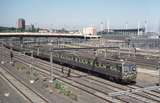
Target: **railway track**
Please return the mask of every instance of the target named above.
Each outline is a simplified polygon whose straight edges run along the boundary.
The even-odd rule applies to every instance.
[[[16,90],[17,91],[23,96],[25,96],[23,97],[31,103],[35,103],[27,96],[16,86],[3,74],[0,72],[0,76],[6,81],[10,83],[9,84],[13,86]]]
[[[24,95],[22,96],[31,103],[38,103],[36,102],[41,103],[49,103],[49,101],[36,91],[34,90],[30,87],[24,82],[19,79],[8,70],[6,68],[8,67],[1,65],[0,66],[1,69],[2,67],[1,71],[0,76],[1,74],[1,77],[8,81],[8,83],[14,87],[21,95]],[[20,86],[17,86],[18,85]]]
[[[106,83],[105,81],[105,84],[103,80],[103,82],[95,79],[95,77],[93,80],[93,77],[88,76],[86,77],[90,79],[83,79],[85,81],[94,82],[94,86],[95,84],[99,84],[97,85],[105,88],[102,90],[107,89],[107,90],[110,89],[114,92],[114,91],[125,90],[129,88],[130,89],[131,89],[131,86],[130,88],[128,86],[128,88],[125,86],[124,85],[122,90],[122,86],[116,85],[113,83],[112,84],[109,82]],[[145,94],[145,96],[137,94],[136,95],[132,95],[132,99],[133,98],[137,99],[143,102],[154,102],[154,101],[159,102],[160,100],[158,99],[159,95],[157,98],[152,96],[153,94],[152,92],[152,95],[147,93],[147,98]],[[41,65],[40,69],[41,68],[42,68],[49,72],[49,70],[45,69],[45,67],[50,68],[50,63],[45,62],[45,61],[40,60],[36,59],[38,60],[38,65]],[[84,73],[78,74],[77,72],[75,73],[74,71],[74,76],[76,75],[78,76],[82,76],[80,75]],[[18,58],[17,56],[17,58],[21,61],[25,61],[24,63],[28,62],[26,61],[21,59],[25,57]],[[58,72],[58,68],[59,68],[59,72],[60,72],[60,68],[59,67],[55,66],[54,69],[55,71],[55,68]],[[119,100],[123,99],[121,97],[117,97],[116,99],[121,99]],[[92,87],[90,87],[87,85],[84,86],[90,88]],[[104,93],[106,93],[99,90],[96,91],[98,91]],[[151,97],[153,97],[153,101],[151,99],[150,101]],[[121,100],[124,102],[128,102],[129,101],[125,101]],[[79,83],[79,84],[84,85],[84,84]],[[93,89],[96,90],[95,88],[91,88]],[[61,74],[57,74],[55,75],[59,75]],[[75,79],[74,82],[76,81]],[[112,88],[115,87],[114,89]],[[136,96],[138,95],[139,97]],[[83,76],[81,77],[83,78]],[[70,79],[71,80],[70,78],[67,79]],[[73,81],[73,78],[72,80]],[[142,98],[139,98],[140,97]],[[146,98],[148,99],[145,99]]]
[[[108,94],[99,90],[97,90],[94,88],[80,82],[78,82],[75,80],[68,78],[65,76],[61,75],[58,73],[54,73],[54,74],[53,76],[60,81],[64,83],[68,84],[72,86],[88,93],[97,97],[101,99],[106,100],[106,102],[115,102],[113,103],[121,102],[119,103],[123,102],[124,102],[124,101],[111,98],[112,97],[108,96]],[[47,75],[50,75],[50,71],[43,68],[44,69],[39,69],[41,68],[37,66],[33,66],[35,70],[36,69],[38,71],[43,73]],[[27,65],[31,65],[28,63],[25,62],[27,61],[23,62],[21,61],[23,60],[19,61],[20,62]]]
[[[154,101],[157,101],[158,102],[160,101],[158,98],[155,98],[153,99],[154,101],[150,100],[152,96],[149,94],[147,96],[149,97],[146,97],[146,95],[144,96],[143,95],[137,94],[136,95],[132,95],[132,97],[138,99],[144,102],[154,102]],[[114,89],[112,87],[113,91],[123,90],[122,89],[120,89],[121,87],[119,89]],[[139,95],[139,97],[141,96],[141,98],[138,98],[136,95]],[[109,84],[107,84],[107,87]],[[119,88],[116,86],[116,88]],[[109,89],[109,88],[106,88],[106,89]],[[145,98],[148,98],[148,99],[145,99]],[[113,87],[113,85],[111,85]],[[125,102],[127,102],[126,100]],[[102,84],[102,82],[101,83]],[[46,65],[45,65],[46,66]],[[57,68],[57,67],[56,68]],[[54,68],[55,69],[55,68]],[[93,80],[93,79],[92,80]],[[106,85],[106,84],[105,84]],[[111,89],[111,88],[110,88]],[[131,89],[131,88],[130,88]],[[145,97],[145,98],[144,98]],[[119,98],[118,98],[119,99]],[[149,100],[148,99],[149,99]]]

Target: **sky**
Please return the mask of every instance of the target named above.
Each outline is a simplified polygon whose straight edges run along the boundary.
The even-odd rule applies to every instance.
[[[148,31],[158,31],[160,26],[160,0],[0,0],[0,26],[16,26],[16,21],[17,23],[18,18],[24,18],[26,22],[26,24],[33,24],[40,27],[47,28],[58,28],[77,29],[88,26],[95,26],[98,28],[102,27],[105,28],[107,24],[107,22],[109,22],[110,28],[125,28],[126,23],[128,24],[128,28],[136,28],[138,23],[142,26],[143,26],[145,21],[147,22],[147,27]],[[103,26],[102,24],[103,21]]]

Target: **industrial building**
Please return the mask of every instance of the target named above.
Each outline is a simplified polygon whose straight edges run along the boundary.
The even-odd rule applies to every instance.
[[[83,34],[90,35],[96,35],[97,34],[96,31],[96,27],[85,27],[87,28],[83,28],[83,32],[82,30]]]

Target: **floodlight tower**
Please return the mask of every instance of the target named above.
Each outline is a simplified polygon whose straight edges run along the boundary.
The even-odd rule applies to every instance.
[[[145,20],[144,23],[145,33],[149,32],[147,30],[147,20]]]
[[[138,27],[137,25],[138,31],[138,37],[139,35],[140,23],[138,21]]]
[[[107,20],[107,21],[107,29],[109,33],[110,29],[109,31],[110,28],[109,26],[110,24],[109,20]]]
[[[100,28],[101,34],[102,36],[103,28],[103,22],[99,23],[101,24]]]
[[[128,22],[126,22],[125,27],[126,31],[128,28]],[[124,33],[124,34],[128,34],[126,33],[128,32]]]
[[[128,29],[128,22],[126,22],[125,27],[125,29]]]
[[[158,32],[160,36],[160,21],[159,19],[159,23]]]

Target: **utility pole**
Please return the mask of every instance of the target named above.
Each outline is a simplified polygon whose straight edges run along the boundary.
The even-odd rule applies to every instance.
[[[105,54],[104,55],[106,59],[107,56],[107,47],[105,50]]]
[[[39,51],[40,47],[38,45],[37,52],[37,56],[39,56],[40,50]]]
[[[50,78],[49,82],[52,83],[53,81],[53,56],[52,49],[50,47],[51,52],[50,53],[50,66],[51,64],[50,71]]]
[[[30,71],[30,82],[31,84],[35,82],[34,81],[32,78],[33,74],[32,76],[33,69],[32,71],[33,67],[33,63],[34,65],[33,61],[34,63],[33,56],[33,51],[31,51],[31,58]]]
[[[1,64],[4,64],[3,57],[3,43],[2,41],[1,48]]]
[[[132,40],[128,39],[128,47],[129,51],[128,56],[130,56],[130,41]]]
[[[125,27],[126,31],[128,28],[128,22],[126,22]]]
[[[126,31],[128,28],[128,22],[126,22],[125,27]],[[126,33],[123,34],[127,35],[127,31]],[[128,33],[128,35],[129,35],[129,34]]]
[[[148,32],[147,27],[147,20],[144,21],[144,22],[145,34]]]
[[[139,32],[140,24],[138,21],[138,35],[139,37]]]
[[[110,30],[110,25],[109,27],[110,23],[108,19],[107,21],[107,29],[109,34]]]
[[[120,46],[119,44],[118,53],[118,58],[122,58],[120,56],[121,53],[120,52]]]
[[[157,86],[160,86],[160,60],[158,63],[157,69],[159,73],[159,77],[158,81]]]

